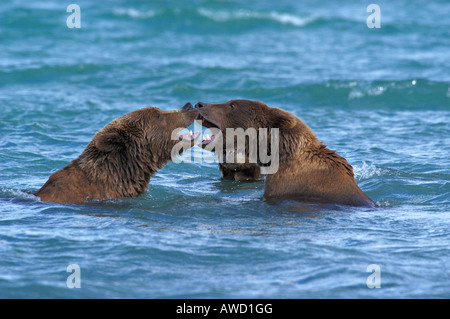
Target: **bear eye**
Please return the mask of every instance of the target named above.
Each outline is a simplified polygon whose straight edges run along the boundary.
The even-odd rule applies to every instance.
[[[233,109],[237,106],[233,103],[230,103],[230,108]]]
[[[156,113],[156,117],[158,120],[161,116],[161,114],[160,113]]]

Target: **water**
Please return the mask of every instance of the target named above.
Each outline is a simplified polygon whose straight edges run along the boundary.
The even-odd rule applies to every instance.
[[[66,6],[58,1],[38,2],[3,0],[0,7],[0,298],[417,298],[449,298],[450,161],[450,25],[448,1],[380,1],[382,29],[368,29],[366,23],[368,1],[322,1],[319,8],[315,1],[262,1],[247,3],[240,1],[116,1],[108,2],[80,1],[82,29],[68,29]],[[167,110],[181,107],[186,102],[224,102],[234,98],[253,99],[284,108],[302,118],[331,149],[336,149],[353,165],[359,187],[382,206],[376,209],[317,206],[292,202],[268,203],[261,199],[264,182],[246,183],[222,181],[216,163],[169,164],[152,178],[148,192],[135,199],[99,201],[77,206],[41,202],[30,193],[39,189],[51,174],[77,157],[98,130],[113,119],[138,108],[151,105]],[[67,266],[75,263],[81,268],[81,289],[67,289]],[[366,283],[371,263],[381,267],[381,289],[369,289]]]

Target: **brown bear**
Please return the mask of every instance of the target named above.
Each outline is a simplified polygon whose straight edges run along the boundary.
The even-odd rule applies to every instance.
[[[231,151],[233,154],[233,162],[229,164],[226,160],[227,151],[226,144],[226,132],[225,129],[222,133],[221,146],[217,148],[213,147],[209,149],[215,152],[220,159],[219,165],[219,169],[224,179],[230,179],[238,181],[255,181],[263,177],[260,166],[254,163],[250,163],[248,158],[243,159],[244,163],[237,161],[236,154],[236,149],[235,145]],[[202,125],[208,128],[217,128],[214,124],[210,123],[203,117],[199,116],[197,119],[202,121]],[[208,148],[208,145],[211,146],[212,138],[205,138],[205,136],[199,146],[204,149]],[[207,104],[200,102],[195,105],[195,108],[201,108]]]
[[[153,174],[171,159],[171,151],[177,143],[189,144],[183,149],[193,146],[199,133],[191,133],[173,136],[172,131],[178,133],[181,129],[189,126],[196,118],[198,111],[188,102],[181,110],[171,111],[164,111],[154,107],[148,107],[134,111],[112,121],[97,133],[79,157],[70,164],[50,176],[48,180],[36,194],[43,201],[80,204],[89,199],[107,199],[136,197],[145,191]]]
[[[356,185],[352,166],[341,156],[318,140],[312,130],[299,118],[288,112],[276,107],[269,107],[261,102],[246,100],[232,100],[222,104],[213,104],[199,103],[195,105],[199,110],[199,118],[203,120],[205,126],[218,128],[222,134],[229,128],[246,130],[249,128],[270,130],[275,128],[278,135],[278,169],[274,172],[266,175],[264,193],[264,197],[268,199],[293,199],[305,202],[314,202],[358,206],[375,206],[375,203]],[[270,142],[267,149],[273,148]],[[246,153],[246,158],[250,155]]]

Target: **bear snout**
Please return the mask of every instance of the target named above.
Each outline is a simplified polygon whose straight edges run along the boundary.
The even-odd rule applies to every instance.
[[[209,103],[199,102],[198,102],[195,106],[195,108],[203,108],[209,105],[207,104]]]

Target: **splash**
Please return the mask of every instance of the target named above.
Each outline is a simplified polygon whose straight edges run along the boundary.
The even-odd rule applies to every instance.
[[[360,165],[354,166],[354,172],[356,181],[357,180],[361,180],[370,178],[376,176],[380,176],[383,174],[383,170],[380,168],[372,164],[367,164],[364,160],[363,163],[360,167]]]
[[[0,187],[0,197],[7,198],[13,198],[26,199],[39,200],[39,198],[27,191],[25,191],[9,188],[4,187]]]

